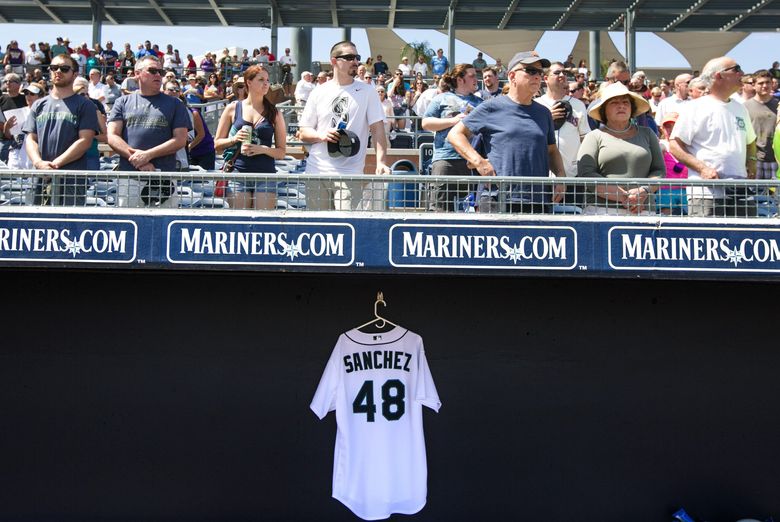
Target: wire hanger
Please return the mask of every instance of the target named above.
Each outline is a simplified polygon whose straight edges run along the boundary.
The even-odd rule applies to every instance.
[[[377,298],[374,305],[374,312],[375,318],[371,320],[364,324],[357,327],[358,330],[371,325],[374,323],[377,329],[381,329],[385,328],[388,324],[397,327],[398,325],[379,315],[378,310],[378,306],[381,304],[386,307],[387,303],[384,301],[383,294],[380,290],[377,294]]]

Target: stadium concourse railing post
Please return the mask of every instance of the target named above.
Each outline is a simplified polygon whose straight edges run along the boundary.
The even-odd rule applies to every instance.
[[[422,175],[412,171],[395,172],[390,175],[306,175],[301,161],[291,158],[280,163],[276,174],[248,174],[199,171],[175,172],[65,171],[47,172],[24,170],[0,170],[0,206],[5,210],[39,207],[96,207],[108,211],[112,208],[231,209],[233,196],[259,183],[276,190],[276,210],[305,211],[316,209],[335,209],[353,212],[423,212],[491,214],[526,214],[561,215],[573,219],[586,215],[680,217],[703,214],[694,205],[714,209],[715,217],[756,218],[774,218],[778,216],[778,180],[675,180],[651,179],[614,180],[593,178],[570,178],[447,176]],[[333,187],[337,184],[351,186],[351,201],[319,201],[320,186]],[[553,194],[561,194],[562,200],[549,204]]]

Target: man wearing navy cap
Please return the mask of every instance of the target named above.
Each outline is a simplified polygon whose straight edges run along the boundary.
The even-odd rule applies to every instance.
[[[550,111],[543,105],[533,100],[540,87],[545,68],[550,66],[550,61],[539,57],[535,51],[518,52],[509,63],[508,70],[509,91],[507,96],[498,96],[481,104],[450,131],[448,139],[455,149],[483,176],[523,176],[548,177],[550,170],[558,177],[565,177],[564,166],[556,144],[553,120]],[[537,213],[551,212],[551,203],[557,203],[562,199],[564,187],[539,184],[513,184],[505,194],[510,212]],[[488,158],[483,158],[470,143],[471,136],[480,134]]]

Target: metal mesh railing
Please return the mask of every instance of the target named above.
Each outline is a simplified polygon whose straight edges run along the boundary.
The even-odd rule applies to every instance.
[[[180,173],[95,171],[36,171],[0,170],[0,206],[41,206],[147,208],[255,209],[304,211],[319,210],[435,212],[450,213],[601,215],[620,216],[669,216],[766,218],[777,217],[780,182],[773,180],[738,181],[734,180],[674,180],[635,180],[618,182],[604,179],[516,177],[440,176],[418,175],[414,172],[395,172],[391,175],[306,175],[299,161],[280,162],[277,174],[249,174],[194,171]]]

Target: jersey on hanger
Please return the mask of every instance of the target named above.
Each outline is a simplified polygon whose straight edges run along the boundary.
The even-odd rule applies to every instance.
[[[425,356],[422,337],[399,326],[388,332],[367,334],[354,329],[341,335],[331,355],[310,407],[320,419],[335,409],[338,428],[334,454],[333,497],[342,502],[358,516],[366,520],[384,519],[395,513],[414,514],[426,504],[427,488],[427,467],[422,418],[422,405],[438,411],[441,405]]]

